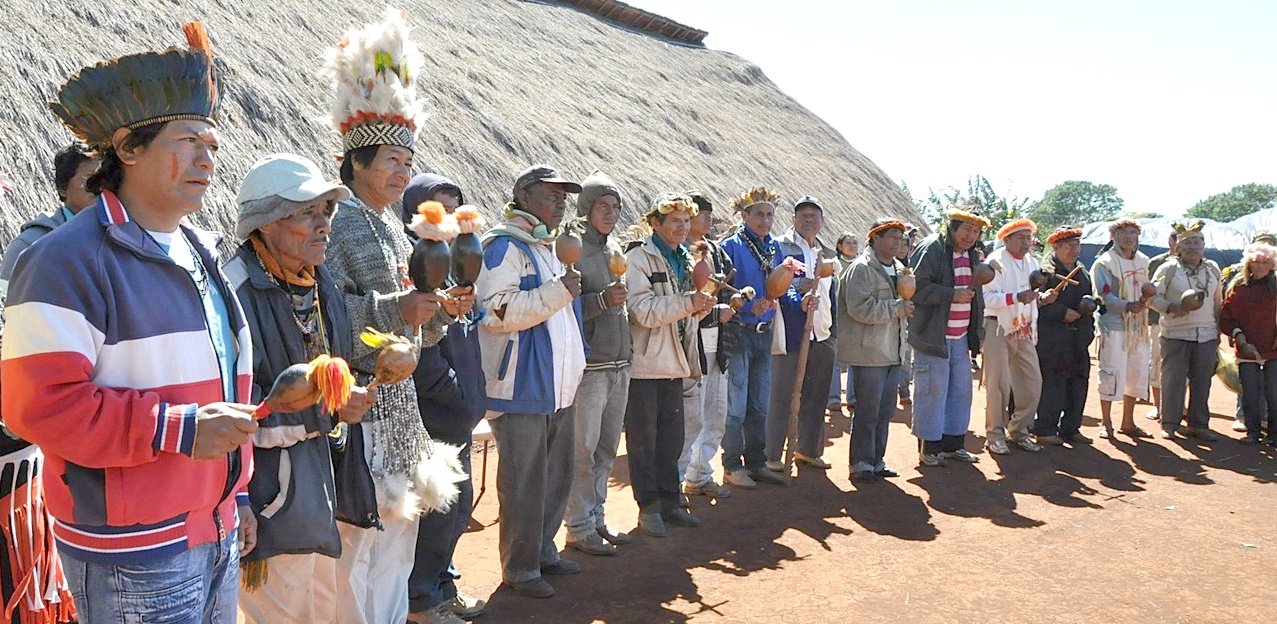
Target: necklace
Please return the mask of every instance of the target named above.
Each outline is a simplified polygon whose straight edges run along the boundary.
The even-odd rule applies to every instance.
[[[765,277],[771,270],[775,251],[773,246],[769,245],[765,254],[754,242],[753,238],[747,230],[746,226],[742,225],[740,232],[741,237],[754,257],[759,262],[760,268]]]
[[[327,333],[325,328],[318,290],[318,282],[308,288],[282,283],[269,270],[259,254],[255,252],[255,256],[259,265],[269,280],[289,297],[293,321],[301,333],[307,353],[307,359],[312,359],[321,354],[331,354]]]

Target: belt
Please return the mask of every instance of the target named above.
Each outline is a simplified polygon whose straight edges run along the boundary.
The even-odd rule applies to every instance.
[[[758,323],[742,323],[737,320],[733,320],[732,324],[740,325],[747,331],[755,333],[766,333],[767,329],[771,329],[771,324],[770,320],[766,320],[766,322]]]

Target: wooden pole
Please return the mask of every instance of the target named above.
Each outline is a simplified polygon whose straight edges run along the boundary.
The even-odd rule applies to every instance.
[[[785,485],[789,485],[792,478],[792,470],[798,435],[798,419],[810,345],[810,335],[813,329],[814,319],[814,310],[805,312],[805,322],[798,354],[798,359],[795,376],[795,381],[789,408],[787,443],[784,454],[785,462]],[[814,276],[818,275],[817,271],[822,261],[823,252],[818,249],[815,267],[808,267],[808,273]],[[812,282],[812,290],[816,289],[819,280],[818,276]],[[776,313],[781,313],[778,306]]]

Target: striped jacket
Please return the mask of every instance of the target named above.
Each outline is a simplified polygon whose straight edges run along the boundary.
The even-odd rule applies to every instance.
[[[47,457],[46,496],[61,554],[85,561],[117,564],[158,560],[221,537],[237,527],[236,493],[247,502],[246,485],[251,473],[251,444],[217,461],[193,461],[196,411],[200,405],[226,400],[219,366],[195,282],[129,216],[119,200],[108,191],[93,205],[31,247],[16,263],[6,308],[6,332],[0,369],[4,382],[0,396],[6,423],[16,434],[39,445]],[[252,358],[248,328],[233,292],[217,267],[214,237],[184,225],[182,229],[226,301],[236,344],[236,401],[249,402]]]

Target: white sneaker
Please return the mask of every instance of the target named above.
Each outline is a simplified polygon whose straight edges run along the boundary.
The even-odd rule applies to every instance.
[[[1234,420],[1231,426],[1232,430],[1238,432],[1243,432],[1247,431],[1247,429],[1244,421],[1238,420]]]
[[[739,468],[725,475],[724,483],[744,489],[756,489],[757,483],[752,479],[744,468]]]
[[[1157,408],[1155,407],[1146,412],[1145,417],[1150,420],[1160,420],[1160,415]]]

